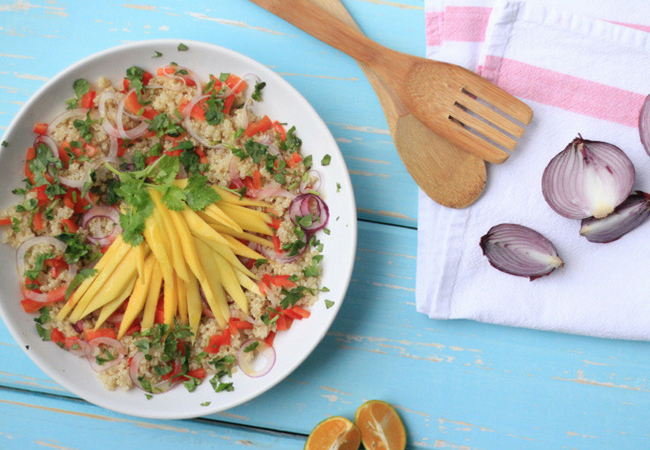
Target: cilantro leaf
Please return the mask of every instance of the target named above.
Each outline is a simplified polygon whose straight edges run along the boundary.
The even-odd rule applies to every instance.
[[[92,138],[92,134],[91,130],[93,124],[97,122],[90,117],[90,111],[88,111],[85,120],[75,119],[73,123],[74,128],[78,131],[81,137],[84,141],[89,142]]]
[[[189,177],[187,185],[183,191],[185,194],[187,203],[190,208],[195,211],[202,211],[209,205],[217,201],[221,198],[217,192],[211,187],[207,185],[207,178],[204,176],[196,174]]]
[[[258,102],[262,100],[261,92],[264,87],[266,86],[266,82],[256,82],[254,91],[251,97],[253,100],[258,101]]]
[[[326,299],[325,302],[326,309],[328,309],[332,307],[335,303],[335,302]]]
[[[188,49],[188,48],[185,44],[181,43],[178,46],[178,51],[187,51]]]
[[[321,163],[321,165],[326,166],[330,164],[331,160],[331,156],[328,154],[327,154],[322,158]]]
[[[175,185],[171,185],[162,196],[162,200],[170,210],[181,211],[185,209],[185,202],[186,198],[185,194],[181,188]]]
[[[76,233],[63,233],[56,236],[57,239],[67,244],[64,256],[66,263],[71,264],[79,262],[82,259],[87,259],[93,254],[93,247],[83,241],[83,236]]]
[[[69,299],[70,296],[85,279],[95,275],[97,273],[97,269],[85,268],[80,270],[70,283],[68,287],[65,292],[65,300]]]

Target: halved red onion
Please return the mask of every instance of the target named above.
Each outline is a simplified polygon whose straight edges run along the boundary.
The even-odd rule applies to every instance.
[[[307,227],[302,227],[306,230],[313,232],[317,231],[323,228],[327,225],[329,218],[329,209],[326,203],[317,195],[309,193],[297,196],[291,203],[289,209],[289,217],[295,225],[297,216],[304,217],[310,214],[312,215],[312,224]]]
[[[52,136],[51,135],[52,131],[61,123],[71,118],[81,117],[85,117],[89,109],[83,108],[77,108],[75,109],[65,111],[58,116],[49,124],[48,129],[48,135]]]
[[[650,155],[650,95],[648,95],[645,100],[640,111],[639,117],[639,121],[638,125],[640,138],[642,144],[646,152]]]
[[[163,380],[156,384],[151,386],[153,392],[150,392],[143,387],[139,379],[140,374],[139,373],[140,366],[145,356],[143,352],[137,352],[131,359],[129,362],[129,374],[131,379],[135,386],[144,391],[154,394],[158,394],[166,392],[177,385],[180,380],[179,377],[173,377],[169,380]],[[174,375],[179,374],[182,369],[182,366],[178,361],[174,366],[176,370]]]
[[[537,278],[547,275],[557,268],[563,266],[563,261],[558,255],[555,246],[545,237],[536,231],[522,225],[505,223],[493,227],[480,239],[480,246],[491,265],[497,269],[506,273],[518,276],[529,277],[531,281]]]
[[[598,243],[608,243],[617,240],[642,224],[650,217],[650,194],[641,191],[637,191],[631,195],[609,215],[601,219],[589,218],[582,220],[581,225],[580,234],[591,242]]]
[[[299,191],[304,194],[309,193],[312,191],[319,191],[321,186],[321,177],[319,172],[315,170],[309,170],[303,178],[300,184]],[[316,180],[310,187],[309,182],[313,176]],[[306,177],[306,182],[304,179]]]
[[[114,241],[117,235],[119,235],[122,231],[119,220],[119,212],[116,208],[109,206],[95,206],[82,215],[81,226],[82,228],[86,229],[90,221],[97,218],[107,218],[116,223],[111,232],[105,236],[100,236],[88,235],[88,240],[96,244],[103,246],[108,245]]]
[[[244,373],[250,377],[255,378],[266,375],[274,366],[276,358],[276,354],[274,349],[262,340],[251,339],[244,342],[240,347],[237,357],[239,366]],[[256,343],[258,344],[254,349],[247,352],[245,350]]]
[[[634,182],[635,172],[633,164],[621,149],[609,143],[585,140],[578,136],[565,149],[553,158],[545,170],[542,179],[542,193],[549,206],[560,215],[573,219],[584,219],[590,217],[602,218],[609,214],[629,196]]]
[[[125,348],[118,340],[107,337],[98,337],[87,342],[91,347],[91,351],[86,356],[92,368],[97,372],[102,372],[111,368],[118,364],[123,360],[126,353]],[[113,360],[107,361],[100,365],[96,359],[97,356],[101,357],[103,352],[96,355],[96,349],[101,349],[100,344],[116,351],[118,355],[112,355],[115,357]]]

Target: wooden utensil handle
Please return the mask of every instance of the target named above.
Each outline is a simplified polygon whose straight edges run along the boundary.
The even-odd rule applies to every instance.
[[[382,52],[390,52],[390,50],[378,44],[331,15],[323,14],[323,10],[305,0],[249,0],[320,40],[340,50],[358,60],[371,66],[375,60],[382,57]]]

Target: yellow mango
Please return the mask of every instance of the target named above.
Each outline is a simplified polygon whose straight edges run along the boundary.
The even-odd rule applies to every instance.
[[[230,316],[226,297],[215,261],[212,255],[213,251],[203,242],[199,239],[195,239],[195,245],[200,262],[205,272],[205,280],[198,279],[203,288],[209,305],[217,321],[222,320],[223,322],[222,328],[226,326]]]
[[[212,240],[223,245],[230,246],[227,240],[212,228],[192,210],[187,208],[181,212],[192,235],[198,237],[209,240]]]
[[[236,276],[241,286],[246,289],[262,297],[262,294],[257,283],[256,283],[239,270],[234,270]]]
[[[228,235],[236,238],[245,240],[259,244],[269,248],[274,248],[273,242],[265,238],[249,233],[245,232],[239,233],[233,230],[222,225],[212,223],[210,226],[223,235]]]
[[[106,304],[101,308],[101,311],[96,323],[94,329],[95,330],[99,329],[104,323],[124,302],[132,293],[136,284],[136,278],[132,278],[123,291],[119,294],[117,298]]]
[[[218,254],[213,252],[212,254],[218,271],[220,279],[226,291],[245,314],[249,314],[249,309],[248,300],[240,285],[239,281],[234,271],[229,263],[222,257]]]
[[[132,247],[124,242],[120,234],[109,248],[102,258],[98,261],[94,268],[98,271],[96,274],[84,280],[68,300],[63,308],[59,312],[57,316],[57,320],[62,321],[72,310],[92,285],[97,281],[97,286],[94,292],[98,291],[127,253]]]
[[[171,260],[174,269],[180,278],[187,282],[189,277],[186,264],[184,259],[179,237],[173,222],[169,213],[170,211],[162,202],[162,198],[159,192],[154,189],[150,189],[149,192],[151,197],[154,202],[158,220],[165,233],[165,241],[167,253]]]
[[[260,278],[257,276],[248,269],[246,267],[237,257],[230,248],[215,242],[201,239],[199,237],[199,240],[207,245],[227,260],[230,264],[234,268],[241,271],[251,278],[258,280]]]
[[[233,253],[247,258],[256,259],[264,259],[264,256],[255,251],[235,238],[226,234],[222,235],[226,240],[230,242]]]
[[[210,219],[214,222],[239,232],[243,232],[243,229],[217,206],[216,204],[211,204],[202,212],[197,213],[202,214]]]
[[[164,323],[170,326],[174,324],[174,317],[176,316],[178,305],[178,292],[176,280],[176,276],[172,272],[172,276],[168,279],[163,276],[164,282],[163,288],[164,312]]]
[[[252,199],[244,197],[240,198],[240,196],[224,189],[218,186],[213,186],[214,190],[221,196],[221,201],[223,202],[242,205],[245,206],[250,206],[267,208],[271,208],[273,206],[266,202]]]
[[[178,275],[175,281],[177,286],[178,308],[178,314],[180,322],[184,325],[188,323],[188,310],[186,288],[186,283]]]
[[[186,291],[188,321],[193,334],[192,339],[192,343],[195,340],[202,314],[203,304],[200,293],[198,279],[190,272],[190,281],[185,285]]]
[[[163,280],[160,265],[154,256],[154,261],[151,279],[151,282],[148,289],[141,325],[142,330],[144,330],[152,328],[155,320],[155,313],[159,298]]]
[[[239,225],[242,229],[267,235],[271,235],[275,232],[264,219],[252,213],[258,211],[251,210],[241,206],[227,203],[224,203],[219,205],[225,213]]]
[[[158,221],[155,212],[146,220],[144,232],[144,236],[146,241],[159,263],[164,277],[166,279],[171,277],[173,271],[170,257],[167,253],[164,243],[166,239],[161,226]]]
[[[152,280],[154,268],[156,261],[154,256],[150,255],[145,264],[143,275],[136,284],[128,304],[118,332],[118,339],[122,338],[133,322],[144,307]]]

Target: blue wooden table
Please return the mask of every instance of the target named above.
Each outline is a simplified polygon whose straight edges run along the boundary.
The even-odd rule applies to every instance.
[[[190,39],[218,44],[252,57],[281,74],[311,102],[336,137],[350,171],[358,204],[359,232],[356,266],[343,308],[324,340],[310,357],[282,383],[260,397],[232,410],[195,420],[159,421],[123,416],[84,402],[48,379],[18,347],[4,325],[0,323],[0,448],[114,449],[119,448],[255,448],[300,449],[313,426],[330,415],[353,416],[357,407],[368,399],[382,399],[394,404],[406,424],[409,448],[439,448],[485,450],[534,449],[650,449],[650,357],[650,344],[638,342],[614,341],[493,326],[465,321],[433,321],[415,311],[417,189],[397,156],[381,108],[362,72],[352,60],[246,1],[162,0],[146,3],[70,0],[0,0],[0,135],[25,102],[42,84],[75,61],[101,50],[127,42],[158,38]],[[418,55],[425,54],[423,0],[345,0],[345,4],[368,36],[392,48]]]

